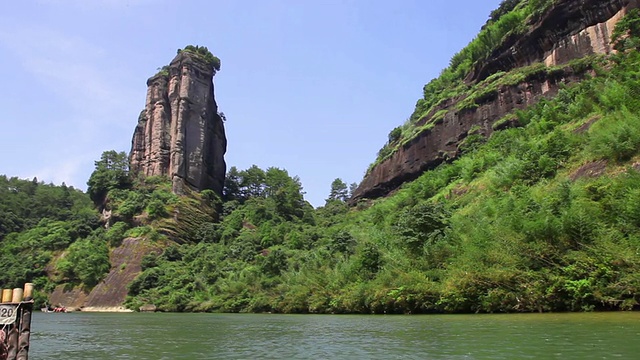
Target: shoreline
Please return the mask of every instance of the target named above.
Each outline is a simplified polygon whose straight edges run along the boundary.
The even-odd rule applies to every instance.
[[[128,309],[122,306],[103,307],[95,306],[92,306],[88,307],[84,307],[79,309],[78,311],[81,312],[106,312],[121,313],[125,313],[134,312],[134,310]]]

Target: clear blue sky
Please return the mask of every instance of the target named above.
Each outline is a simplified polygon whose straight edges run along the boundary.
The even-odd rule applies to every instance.
[[[300,177],[308,200],[315,206],[323,205],[333,179],[340,177],[347,183],[359,182],[392,128],[405,122],[422,92],[422,87],[448,65],[450,57],[472,40],[500,0],[481,1],[407,0],[249,0],[173,1],[167,0],[23,0],[5,2],[0,13],[0,67],[3,71],[0,92],[0,174],[69,185],[86,190],[86,182],[103,150],[130,151],[132,133],[146,96],[146,79],[174,57],[177,49],[189,44],[205,45],[222,60],[222,70],[214,77],[217,103],[227,117],[227,165],[245,169],[254,164],[264,169],[273,165]]]

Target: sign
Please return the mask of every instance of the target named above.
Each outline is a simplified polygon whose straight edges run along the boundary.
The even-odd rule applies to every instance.
[[[18,306],[17,305],[3,304],[1,305],[0,306],[0,325],[6,325],[15,323],[17,318],[17,310]]]

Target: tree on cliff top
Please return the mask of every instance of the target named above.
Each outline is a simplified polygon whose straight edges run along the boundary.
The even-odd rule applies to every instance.
[[[209,51],[207,47],[203,46],[193,45],[188,45],[183,49],[178,49],[177,53],[179,54],[184,51],[187,52],[198,55],[210,64],[214,70],[214,74],[220,70],[221,63],[219,58],[215,56]]]

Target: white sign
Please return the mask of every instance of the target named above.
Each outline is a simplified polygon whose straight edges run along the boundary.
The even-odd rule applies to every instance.
[[[0,305],[0,325],[4,325],[11,324],[15,323],[17,316],[17,305],[13,305],[3,304],[4,305]]]

